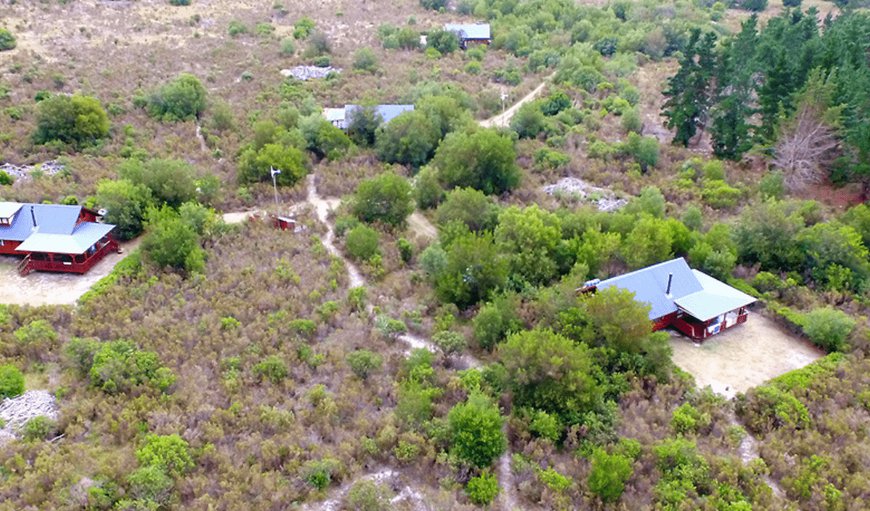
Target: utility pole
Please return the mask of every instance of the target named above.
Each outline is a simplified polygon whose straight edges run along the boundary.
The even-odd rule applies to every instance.
[[[270,166],[271,175],[273,182],[274,198],[276,206],[280,205],[279,204],[277,188],[277,183],[276,176],[281,173],[281,171]]]

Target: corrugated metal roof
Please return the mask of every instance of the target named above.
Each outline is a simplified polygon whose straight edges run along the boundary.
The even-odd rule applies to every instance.
[[[698,320],[706,321],[731,311],[755,302],[755,298],[697,270],[691,270],[702,286],[703,290],[674,300],[677,305]]]
[[[755,302],[754,298],[700,271],[691,269],[683,258],[677,258],[600,282],[596,287],[602,289],[614,286],[634,292],[636,301],[650,303],[651,309],[649,316],[650,320],[655,320],[681,309],[701,321],[706,321],[720,315]],[[673,274],[673,278],[670,295],[666,294],[669,274]]]
[[[33,234],[17,247],[16,251],[27,252],[43,252],[75,255],[84,253],[112,230],[115,225],[87,222],[79,225],[72,234],[57,234],[38,232]]]
[[[445,31],[457,33],[461,39],[466,40],[470,39],[473,40],[487,40],[491,38],[491,31],[490,24],[484,23],[478,24],[445,24],[444,29]]]
[[[376,105],[374,108],[375,113],[381,117],[385,125],[399,115],[405,112],[414,110],[414,105],[406,104],[387,104],[383,105]],[[358,105],[345,105],[345,122],[349,124],[355,112],[363,108]]]
[[[701,285],[684,259],[678,258],[648,267],[600,282],[597,287],[601,289],[614,286],[634,292],[636,301],[649,303],[651,307],[649,318],[654,320],[676,311],[677,307],[674,303],[674,298],[688,295],[702,290]],[[669,273],[673,275],[670,297],[666,296]]]
[[[22,207],[22,203],[12,202],[0,202],[0,218],[10,218]]]
[[[15,214],[11,227],[0,227],[0,239],[15,241],[23,241],[36,232],[47,234],[63,234],[68,235],[73,232],[81,212],[81,206],[56,205],[52,204],[36,204],[22,203],[19,212]],[[34,229],[33,217],[35,216],[38,228]],[[31,207],[33,212],[31,215]]]
[[[328,122],[343,122],[345,118],[345,108],[324,108],[324,116]]]

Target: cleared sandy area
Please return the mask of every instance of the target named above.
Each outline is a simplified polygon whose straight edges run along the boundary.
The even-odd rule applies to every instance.
[[[694,376],[700,389],[709,385],[715,393],[731,398],[738,392],[743,392],[783,373],[806,366],[824,355],[822,351],[807,341],[795,337],[782,329],[772,321],[756,313],[751,313],[747,322],[699,344],[694,343],[687,338],[675,334],[672,338],[673,360],[676,365]]]
[[[0,303],[20,305],[62,305],[73,304],[99,280],[111,272],[115,265],[139,245],[139,239],[122,244],[123,254],[112,253],[108,255],[84,275],[41,272],[34,272],[23,278],[17,273],[17,265],[21,259],[11,256],[0,256]]]

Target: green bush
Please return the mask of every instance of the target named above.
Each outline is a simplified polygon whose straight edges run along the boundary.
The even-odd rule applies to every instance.
[[[507,448],[507,441],[502,430],[503,419],[497,406],[490,401],[485,395],[478,393],[472,393],[466,402],[455,405],[448,414],[448,419],[451,441],[451,452],[463,460],[479,468],[487,467]]]
[[[16,47],[16,39],[13,35],[8,29],[4,28],[0,28],[0,51],[5,51],[13,49]]]
[[[400,257],[403,263],[408,264],[411,260],[413,256],[413,245],[406,238],[401,238],[397,240],[397,248],[398,248]]]
[[[651,167],[656,167],[659,157],[659,145],[657,139],[650,137],[644,137],[632,131],[628,136],[626,141],[622,146],[621,150],[625,153],[630,156],[641,166],[641,170],[645,172]]]
[[[702,413],[689,403],[684,403],[675,409],[672,415],[671,422],[671,426],[675,433],[680,434],[698,433],[700,428],[708,426],[711,420],[709,414]]]
[[[127,480],[130,486],[130,496],[140,501],[146,501],[150,503],[155,503],[161,506],[167,504],[171,498],[174,482],[171,477],[159,467],[155,466],[146,466],[137,469],[128,475]],[[123,509],[131,509],[117,504],[116,508]],[[132,509],[141,509],[141,508],[132,507]]]
[[[432,342],[447,356],[453,355],[462,352],[466,347],[466,340],[460,333],[447,330],[435,333],[432,338]]]
[[[353,68],[356,70],[373,73],[378,69],[378,62],[376,56],[371,48],[366,47],[358,49],[354,56]]]
[[[371,373],[380,369],[382,365],[383,359],[381,356],[368,350],[356,350],[347,355],[346,360],[354,374],[360,379],[365,380]]]
[[[8,186],[13,184],[14,182],[14,178],[5,171],[0,170],[0,186]]]
[[[376,130],[376,141],[375,145],[378,156],[382,161],[389,163],[398,163],[416,168],[428,162],[432,157],[439,142],[440,134],[438,127],[433,124],[432,120],[421,111],[409,111],[401,114]]]
[[[175,476],[182,475],[194,467],[194,462],[190,453],[189,443],[177,434],[165,435],[148,434],[145,438],[143,445],[136,450],[136,457],[141,466],[156,466],[168,474]]]
[[[447,0],[420,0],[420,5],[424,8],[437,11],[442,9],[446,9],[448,2]]]
[[[34,143],[43,144],[56,141],[79,148],[95,144],[109,135],[110,123],[108,117],[100,102],[95,98],[76,94],[71,96],[61,95],[55,95],[39,103],[37,118],[37,129],[34,135]]]
[[[285,38],[281,40],[280,50],[280,54],[286,57],[293,56],[296,51],[296,46],[294,40],[290,38]]]
[[[196,76],[186,73],[182,73],[150,95],[147,100],[146,109],[151,116],[167,121],[182,121],[197,118],[206,108],[206,90]]]
[[[22,428],[22,436],[27,441],[34,441],[46,439],[56,431],[56,423],[47,417],[45,416],[37,416],[27,421]]]
[[[302,477],[309,485],[318,490],[323,490],[329,485],[340,469],[341,465],[339,461],[331,458],[324,458],[319,460],[310,460],[303,465],[302,470]]]
[[[459,37],[454,33],[439,29],[437,30],[430,31],[427,37],[427,46],[435,49],[441,54],[445,55],[453,52],[459,49]]]
[[[294,38],[298,40],[307,38],[313,31],[315,27],[315,22],[311,18],[307,17],[302,17],[294,23],[294,29],[293,34]]]
[[[468,497],[471,502],[477,505],[484,506],[491,504],[495,499],[499,492],[499,487],[497,477],[488,471],[484,471],[479,475],[472,478],[468,481],[465,491]]]
[[[109,394],[116,394],[126,392],[140,385],[147,385],[164,392],[175,382],[175,377],[172,372],[161,364],[156,353],[149,351],[141,351],[131,342],[122,340],[103,343],[93,356],[93,362],[89,372],[91,383],[96,387]]]
[[[624,491],[625,484],[633,473],[632,462],[630,458],[620,454],[609,454],[602,449],[596,449],[591,458],[591,468],[588,479],[589,489],[605,502],[617,502]]]
[[[15,397],[23,393],[25,385],[24,377],[20,370],[15,366],[10,364],[0,365],[0,399]]]
[[[370,261],[379,251],[379,235],[377,231],[365,225],[358,225],[351,230],[347,235],[346,240],[346,247],[351,257],[359,261]]]
[[[240,35],[247,34],[249,30],[247,26],[241,22],[237,20],[231,20],[228,26],[228,34],[232,37],[236,37]]]
[[[271,355],[262,360],[253,367],[254,374],[258,376],[261,379],[267,379],[273,383],[278,383],[286,378],[289,373],[288,369],[283,359],[276,355]]]
[[[107,210],[105,220],[117,226],[115,232],[121,241],[129,240],[141,233],[148,209],[154,203],[150,189],[142,184],[135,184],[127,180],[102,180],[97,184],[96,197],[96,203]]]
[[[152,210],[146,230],[147,234],[143,241],[141,249],[144,259],[160,268],[169,268],[177,270],[182,270],[189,274],[200,272],[204,270],[206,254],[200,245],[200,236],[189,222],[175,211],[165,207],[160,211]]]
[[[803,316],[801,325],[808,338],[814,343],[827,351],[842,351],[846,346],[847,339],[857,324],[855,320],[842,311],[828,307],[813,310]]]
[[[357,511],[388,511],[393,509],[390,500],[392,493],[389,489],[382,484],[377,483],[373,481],[364,480],[355,483],[349,490],[345,499],[345,509]]]
[[[439,204],[444,194],[444,190],[439,183],[436,171],[430,167],[424,167],[418,174],[415,182],[414,191],[415,202],[418,208],[423,209],[431,209]]]
[[[541,410],[532,410],[529,419],[529,431],[538,437],[549,440],[555,444],[562,438],[563,427],[557,416],[553,415]]]
[[[496,130],[490,129],[480,129],[471,134],[455,132],[448,135],[442,142],[436,151],[432,166],[438,170],[439,181],[449,188],[462,187],[469,187],[477,189],[489,195],[503,193],[517,187],[521,179],[521,173],[516,162],[517,157],[513,141]]]
[[[390,171],[363,181],[358,185],[351,209],[353,214],[362,221],[369,223],[379,222],[391,226],[401,226],[414,209],[411,186],[405,178]]]

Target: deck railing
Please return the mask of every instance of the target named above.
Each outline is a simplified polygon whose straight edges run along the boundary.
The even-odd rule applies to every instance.
[[[29,259],[30,271],[42,271],[72,273],[84,274],[88,271],[104,257],[110,252],[117,251],[118,245],[115,240],[110,239],[99,243],[97,250],[83,261],[77,263],[74,259],[70,261],[46,260],[34,259],[29,255],[24,259]]]

